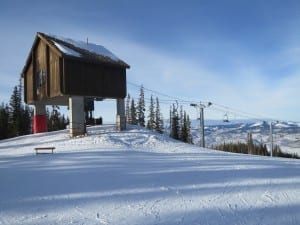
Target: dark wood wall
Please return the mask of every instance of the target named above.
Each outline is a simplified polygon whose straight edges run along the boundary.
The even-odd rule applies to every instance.
[[[73,59],[64,59],[64,87],[63,92],[68,95],[78,95],[99,97],[108,98],[122,98],[126,97],[126,69],[124,68],[114,66],[97,64],[83,62],[79,60]]]

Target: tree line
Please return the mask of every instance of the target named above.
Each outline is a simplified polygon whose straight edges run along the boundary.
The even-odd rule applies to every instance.
[[[170,137],[192,144],[191,125],[189,117],[182,107],[182,105],[178,111],[178,106],[173,105],[170,109],[170,124],[169,129],[164,127],[164,121],[158,97],[154,98],[151,94],[149,107],[147,107],[148,113],[146,117],[146,108],[144,88],[141,85],[139,97],[137,101],[128,94],[126,101],[126,119],[128,124],[138,125],[144,127],[162,134],[166,131],[169,132]],[[10,98],[9,104],[2,103],[0,106],[0,139],[4,139],[24,135],[31,134],[32,132],[33,109],[24,103],[22,99],[23,86],[20,79],[19,85],[15,86],[12,94]],[[59,106],[54,105],[50,107],[47,107],[48,131],[52,131],[65,129],[69,121],[62,113],[61,115]]]
[[[10,98],[9,103],[1,103],[0,108],[0,140],[14,137],[23,135],[32,134],[32,129],[33,109],[23,102],[22,98],[23,88],[21,80],[20,80],[18,85],[14,87],[13,92]],[[48,123],[48,131],[52,131],[56,130],[65,129],[67,122],[68,124],[68,119],[61,115],[59,111],[59,106],[52,106],[51,110],[47,109]]]
[[[270,156],[270,153],[267,148],[266,144],[260,143],[261,144],[256,144],[253,142],[252,135],[250,132],[248,135],[248,139],[247,143],[238,142],[236,143],[224,143],[212,146],[212,149],[228,152],[236,153],[249,154],[255,155]],[[300,159],[300,155],[299,157],[295,152],[294,154],[283,152],[279,146],[275,144],[273,151],[273,156],[276,157],[293,158]]]
[[[0,139],[10,138],[22,135],[31,134],[31,123],[33,112],[31,108],[22,102],[22,86],[20,81],[20,84],[14,87],[13,92],[10,98],[9,104],[2,103],[0,107]]]
[[[174,104],[170,107],[170,137],[175,138],[173,139],[184,141],[182,142],[193,144],[193,140],[191,130],[191,122],[189,116],[183,108],[181,105],[179,111],[178,108],[178,103]]]
[[[169,132],[170,137],[188,143],[193,143],[193,140],[191,130],[191,122],[188,114],[184,111],[182,106],[179,107],[177,103],[171,105],[169,113],[169,127],[164,128],[164,120],[161,112],[160,103],[158,97],[154,98],[151,94],[148,110],[147,123],[146,120],[146,109],[144,88],[141,86],[138,100],[137,102],[128,94],[126,101],[126,108],[125,110],[127,123],[129,124],[142,126],[159,133]],[[22,83],[20,79],[19,85],[15,86],[9,102],[8,104],[2,103],[0,106],[0,140],[13,137],[30,134],[32,133],[32,126],[33,110],[22,101]],[[268,156],[270,155],[265,144],[254,144],[251,134],[248,134],[248,143],[225,143],[212,146],[213,149],[230,152]],[[52,131],[64,129],[69,122],[68,118],[67,118],[59,112],[59,106],[52,105],[51,110],[47,107],[48,127],[48,131]],[[284,153],[277,144],[273,150],[273,156],[291,158],[300,158],[297,154]]]
[[[150,103],[148,107],[148,114],[147,118],[146,116],[145,91],[143,86],[140,87],[139,96],[137,102],[128,94],[126,101],[125,111],[126,115],[126,119],[128,124],[137,125],[148,128],[150,130],[155,131],[159,133],[164,133],[166,129],[164,127],[164,121],[163,116],[161,112],[160,103],[158,97],[154,98],[151,94]],[[170,108],[170,118],[169,135],[173,138],[188,143],[193,143],[192,139],[191,128],[191,123],[188,114],[183,110],[182,105],[178,111],[178,105],[173,104]]]

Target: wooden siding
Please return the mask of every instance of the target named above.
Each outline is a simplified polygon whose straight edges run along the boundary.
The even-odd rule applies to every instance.
[[[53,97],[60,96],[61,94],[61,84],[59,64],[59,56],[57,56],[55,52],[50,51],[49,59],[49,68],[50,66],[49,75],[49,86],[50,92],[49,97]]]
[[[34,102],[34,94],[32,90],[34,89],[33,84],[34,84],[33,73],[33,67],[32,62],[28,68],[27,72],[25,76],[24,84],[25,88],[24,97],[25,102],[29,104]]]
[[[48,77],[47,70],[46,50],[46,45],[44,42],[40,41],[35,51],[35,56],[36,56],[34,60],[35,60],[36,65],[34,73],[35,73],[36,88],[36,92],[37,96],[36,100],[40,101],[41,100],[45,99],[47,96],[47,75]]]

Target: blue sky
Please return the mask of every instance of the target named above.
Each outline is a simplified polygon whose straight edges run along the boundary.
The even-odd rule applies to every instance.
[[[77,1],[42,1],[0,0],[0,25],[1,29],[0,42],[0,102],[8,102],[13,88],[17,83],[22,69],[33,42],[36,32],[41,31],[80,40],[85,40],[105,46],[131,66],[127,73],[127,80],[135,84],[142,84],[146,87],[166,94],[191,101],[211,102],[224,106],[220,112],[215,108],[207,109],[206,118],[222,119],[224,114],[235,109],[265,117],[286,120],[300,121],[300,96],[299,92],[300,74],[300,1],[254,0],[226,0],[168,1],[119,0]],[[114,102],[108,101],[104,103],[98,103],[96,115],[101,115],[109,120],[114,119]],[[137,97],[137,88],[128,84],[128,92]],[[192,117],[196,117],[196,111],[185,105]],[[229,113],[231,118],[236,118],[238,113]],[[162,104],[166,111],[170,105]],[[158,98],[167,99],[163,95]]]

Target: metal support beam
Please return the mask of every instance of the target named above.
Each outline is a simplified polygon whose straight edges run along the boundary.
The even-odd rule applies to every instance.
[[[199,121],[200,119],[200,147],[206,148],[205,147],[205,139],[204,122],[204,108],[211,106],[213,104],[210,102],[209,101],[207,105],[201,103],[199,104],[190,104],[190,106],[192,106],[196,108],[199,108],[200,114]]]
[[[273,125],[271,120],[270,125],[270,156],[273,157]]]
[[[204,148],[205,146],[205,141],[204,126],[204,108],[202,107],[200,107],[200,125],[201,139],[200,146]]]

